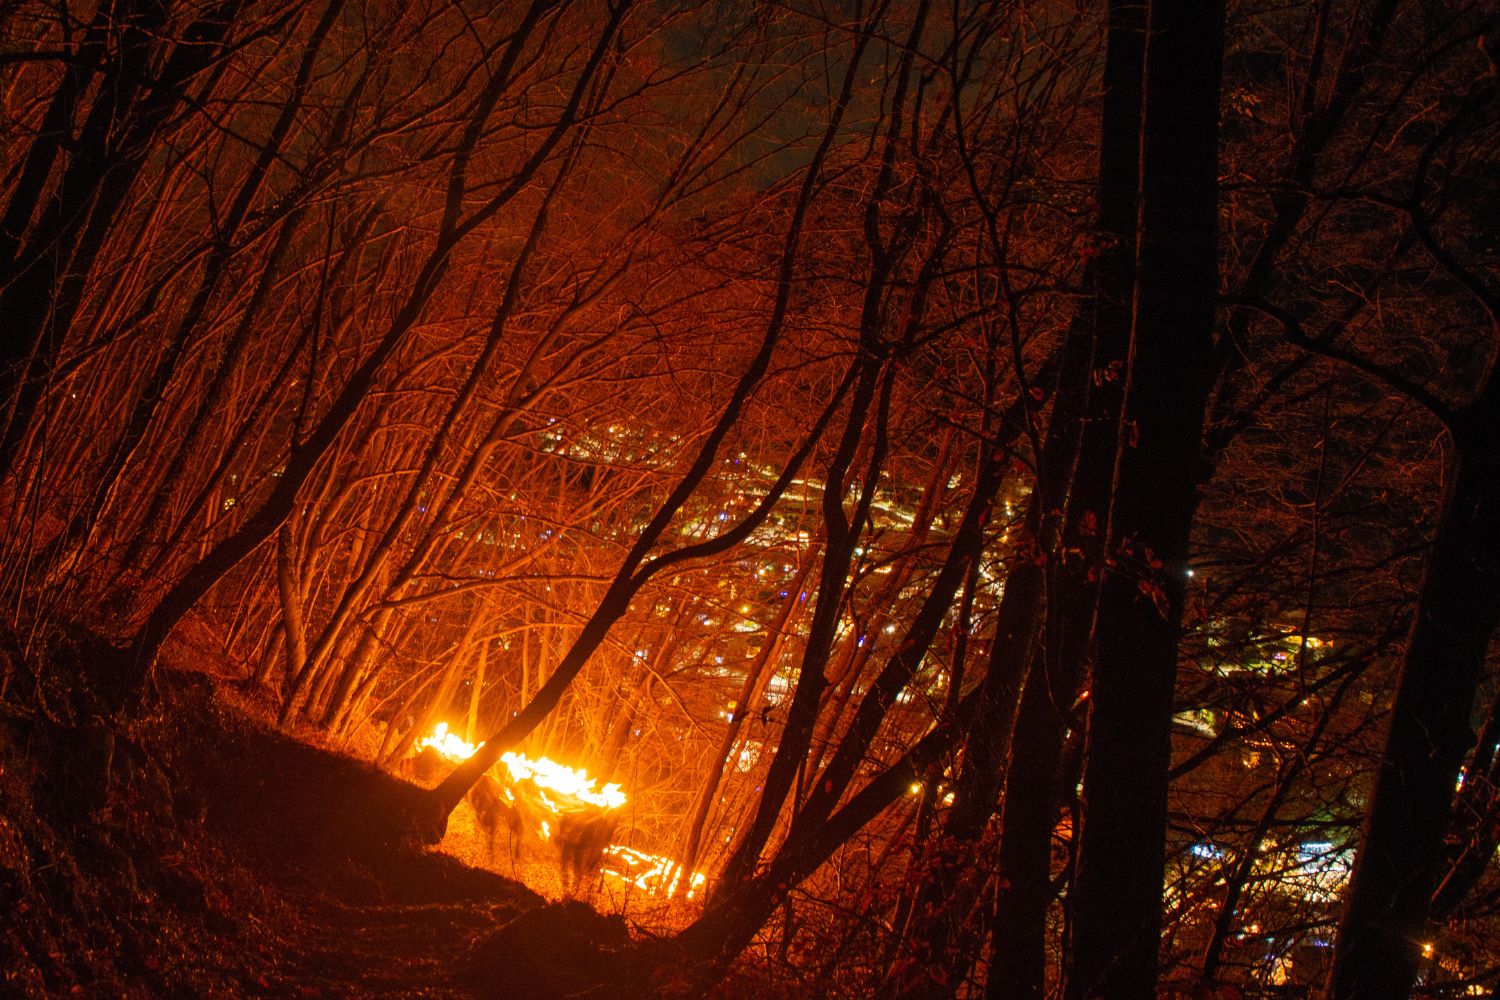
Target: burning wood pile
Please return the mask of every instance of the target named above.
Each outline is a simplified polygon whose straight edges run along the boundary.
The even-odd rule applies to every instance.
[[[618,783],[608,782],[601,787],[583,768],[573,768],[544,757],[533,759],[514,751],[501,755],[500,765],[483,775],[466,796],[477,823],[486,836],[492,860],[501,827],[507,832],[511,869],[515,872],[525,842],[531,838],[554,845],[564,892],[576,892],[597,870],[621,879],[650,894],[673,894],[684,887],[690,899],[704,882],[704,876],[697,872],[687,879],[673,860],[612,843],[627,797]],[[433,734],[420,740],[411,759],[411,772],[421,780],[435,777],[442,760],[457,765],[479,749],[451,732],[446,723],[439,723]]]

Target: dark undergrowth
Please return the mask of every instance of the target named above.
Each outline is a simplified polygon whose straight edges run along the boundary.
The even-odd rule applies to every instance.
[[[118,652],[91,635],[61,639],[43,664],[35,668],[9,643],[4,658],[4,697],[0,699],[0,941],[0,997],[621,997],[654,995],[656,986],[684,979],[632,942],[624,923],[574,901],[550,904],[518,883],[403,841],[400,818],[411,806],[415,788],[360,761],[306,745],[239,712],[202,673],[163,672],[152,709],[113,722],[84,681]]]

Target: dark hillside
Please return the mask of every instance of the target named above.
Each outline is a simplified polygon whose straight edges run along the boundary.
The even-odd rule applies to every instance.
[[[4,996],[551,997],[597,988],[619,996],[629,938],[622,921],[603,918],[579,902],[552,905],[515,882],[379,835],[413,787],[354,759],[306,745],[242,714],[202,674],[165,674],[160,706],[147,718],[116,726],[89,715],[85,696],[58,700],[53,718],[23,714],[7,706],[0,720],[0,909],[9,915],[0,934]],[[103,645],[74,643],[72,655],[111,655]]]

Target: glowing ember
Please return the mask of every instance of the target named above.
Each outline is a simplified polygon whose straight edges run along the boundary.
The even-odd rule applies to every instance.
[[[607,850],[602,868],[607,873],[623,880],[652,895],[664,893],[668,896],[675,895],[683,880],[683,869],[672,859],[639,851],[620,845],[611,844]],[[693,899],[695,892],[707,881],[703,872],[694,872],[688,882],[686,898]]]

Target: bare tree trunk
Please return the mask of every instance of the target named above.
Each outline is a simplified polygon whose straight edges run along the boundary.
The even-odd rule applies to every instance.
[[[881,170],[864,205],[863,220],[871,272],[865,281],[861,308],[856,383],[843,431],[829,465],[822,502],[822,519],[826,542],[815,603],[800,670],[776,753],[762,783],[762,795],[753,816],[724,867],[718,891],[730,890],[751,878],[791,793],[794,811],[800,804],[799,785],[809,775],[809,755],[824,693],[828,685],[826,670],[842,613],[854,551],[865,527],[886,447],[892,374],[883,363],[889,349],[880,343],[887,294],[896,266],[915,240],[916,230],[910,223],[898,226],[888,242],[882,234],[883,199],[892,185],[894,153],[902,137],[902,121],[914,54],[922,36],[929,5],[924,1],[917,6],[895,82],[892,107],[882,149]],[[851,516],[846,510],[845,489],[874,403],[875,424],[867,473]],[[850,91],[871,29],[861,30],[844,81],[845,99]]]
[[[416,741],[431,732],[449,709],[464,673],[464,668],[478,632],[479,616],[471,613],[461,637],[447,658],[447,662],[424,707],[413,723],[392,745],[385,759],[394,760],[404,757]]]
[[[280,657],[280,651],[284,650],[284,624],[279,618],[270,628],[265,639],[260,656],[248,679],[257,687],[266,684]]]
[[[58,542],[56,560],[67,567],[70,546],[88,546],[96,527],[156,416],[178,371],[178,365],[221,283],[227,278],[241,229],[288,137],[303,102],[317,56],[342,7],[342,0],[331,0],[317,24],[307,45],[293,88],[247,176],[242,181],[217,232],[194,295],[185,313],[177,321],[164,349],[156,359],[112,445],[104,466],[82,509],[74,514]],[[283,249],[302,211],[293,209],[288,224],[274,242]],[[264,284],[275,271],[280,254],[274,250],[264,262]]]
[[[117,684],[122,701],[137,699],[144,694],[160,647],[180,619],[222,578],[270,536],[291,512],[299,491],[370,392],[379,371],[416,322],[447,271],[452,251],[469,232],[498,212],[524,189],[576,122],[578,113],[629,6],[626,2],[615,6],[553,127],[501,190],[467,215],[461,215],[468,182],[468,166],[489,117],[500,100],[526,42],[544,16],[547,4],[534,2],[508,44],[495,73],[478,102],[452,158],[446,193],[446,205],[435,246],[413,281],[408,294],[371,353],[358,366],[309,435],[291,444],[289,457],[271,494],[233,533],[215,544],[156,604],[134,638],[130,670]]]
[[[1434,894],[1432,905],[1434,921],[1447,921],[1483,876],[1500,843],[1500,750],[1500,698],[1491,704],[1485,725],[1476,744],[1473,758],[1466,767],[1466,778],[1455,806],[1454,826],[1461,846]]]
[[[8,417],[0,431],[0,481],[7,476],[46,387],[56,351],[70,330],[83,298],[86,281],[152,151],[153,144],[188,93],[190,81],[215,63],[240,7],[238,0],[227,0],[206,11],[164,55],[160,38],[169,7],[163,3],[126,4],[119,20],[123,30],[119,58],[108,65],[109,84],[99,89],[78,136],[65,144],[71,157],[55,197],[43,212],[25,245],[17,248],[0,293],[0,313],[6,316],[10,331],[0,362],[0,392]],[[77,82],[73,73],[64,74],[64,89]],[[15,221],[20,221],[25,205],[17,205]]]
[[[472,744],[478,731],[478,719],[483,689],[486,679],[489,643],[487,638],[479,644],[474,670],[474,675],[470,692],[469,703],[465,718],[464,739]]]
[[[674,941],[696,958],[713,963],[718,975],[745,946],[774,910],[787,891],[817,869],[844,843],[905,793],[913,781],[920,780],[922,774],[952,748],[963,731],[975,721],[979,700],[977,691],[961,699],[951,719],[943,721],[919,739],[902,757],[869,781],[821,824],[805,826],[797,835],[786,839],[766,869],[738,887],[717,896],[698,920],[678,934]]]
[[[725,438],[740,418],[751,392],[763,380],[785,324],[803,228],[819,182],[823,165],[841,129],[870,32],[860,31],[828,123],[804,175],[778,262],[775,298],[760,346],[691,464],[653,515],[619,566],[616,575],[556,669],[512,720],[492,736],[433,791],[428,814],[411,817],[414,834],[424,838],[440,837],[447,816],[484,771],[547,717],[613,625],[628,609],[630,600],[651,576],[678,562],[723,551],[742,540],[761,523],[788,486],[848,391],[851,379],[846,377],[785,469],[759,505],[737,526],[712,539],[647,558],[675,516],[706,476]]]
[[[897,650],[870,685],[827,766],[818,775],[813,790],[791,830],[794,836],[801,826],[823,822],[843,795],[899,692],[908,685],[925,656],[960,588],[971,560],[977,560],[985,545],[984,529],[992,505],[1003,481],[1006,464],[999,450],[987,454],[981,463],[975,487],[942,566],[912,622],[902,636]]]
[[[958,966],[972,961],[974,956],[958,954],[953,947],[965,913],[971,911],[977,886],[968,878],[969,853],[982,838],[996,805],[1007,755],[1011,750],[1017,703],[1026,666],[1034,657],[1034,642],[1043,606],[1044,575],[1035,558],[1022,557],[1011,567],[999,606],[985,675],[977,687],[977,712],[964,739],[962,765],[954,789],[954,802],[941,828],[947,845],[924,884],[918,885],[909,935],[913,948],[937,975],[924,975],[910,982],[892,980],[888,987],[897,995],[913,998],[943,993],[961,978]],[[1025,429],[1031,397],[1023,392],[1001,416],[998,444],[1002,450],[1012,448]],[[1025,533],[1036,539],[1055,498],[1047,487],[1056,480],[1043,479],[1027,511]],[[1043,465],[1055,457],[1067,434],[1050,437],[1043,453]],[[951,717],[961,678],[955,675],[944,717]],[[981,470],[992,460],[985,458]]]
[[[767,668],[774,660],[783,643],[788,625],[794,612],[802,606],[803,590],[816,558],[811,547],[804,554],[802,563],[774,620],[768,628],[765,643],[748,668],[725,732],[695,802],[678,857],[679,868],[689,879],[698,862],[704,828],[729,758],[746,718],[752,713],[770,675]]]
[[[1429,556],[1394,701],[1390,727],[1339,929],[1328,994],[1335,1000],[1396,1000],[1408,995],[1422,957],[1422,943],[1430,939],[1429,913],[1433,894],[1444,871],[1444,843],[1452,815],[1456,778],[1475,740],[1470,715],[1487,647],[1500,619],[1500,450],[1494,446],[1493,428],[1500,425],[1500,384],[1492,380],[1478,405],[1468,411],[1475,434],[1458,442],[1458,467],[1443,508],[1438,532]]]
[[[1223,898],[1217,913],[1212,934],[1205,950],[1201,973],[1205,983],[1212,984],[1217,976],[1224,946],[1235,926],[1240,901],[1266,837],[1276,820],[1277,814],[1302,770],[1316,759],[1317,745],[1345,695],[1359,675],[1352,673],[1346,677],[1326,703],[1306,742],[1280,770],[1275,787],[1254,828],[1244,844],[1232,871],[1228,874]]]
[[[348,724],[355,702],[367,692],[381,671],[375,659],[382,645],[392,614],[391,609],[383,608],[375,614],[372,620],[363,631],[350,659],[342,668],[339,680],[324,712],[322,723],[325,728],[341,730]]]
[[[1044,513],[1064,505],[1065,522],[1040,537],[1049,568],[1043,643],[1030,662],[1005,775],[997,894],[991,929],[993,955],[986,988],[989,997],[1041,998],[1046,990],[1047,914],[1051,901],[1052,833],[1060,804],[1059,770],[1067,727],[1075,722],[1075,702],[1091,657],[1099,579],[1105,560],[1105,538],[1128,345],[1136,240],[1145,8],[1138,0],[1111,3],[1104,80],[1104,107],[1099,162],[1099,247],[1085,277],[1090,293],[1072,322],[1064,350],[1081,356],[1082,364],[1065,363],[1042,460],[1038,490]]]
[[[291,521],[286,521],[279,527],[277,535],[277,577],[282,619],[282,634],[285,651],[285,688],[291,689],[306,670],[306,636],[302,613],[305,595],[300,583],[296,554],[294,550]]]
[[[1486,371],[1470,402],[1454,410],[1428,395],[1423,401],[1445,424],[1454,453],[1454,467],[1425,566],[1405,655],[1401,663],[1388,733],[1341,919],[1327,993],[1334,1000],[1405,998],[1414,983],[1432,915],[1433,896],[1445,869],[1444,841],[1453,827],[1454,788],[1461,766],[1475,744],[1471,715],[1488,648],[1500,623],[1500,446],[1494,434],[1500,423],[1500,296],[1489,277],[1461,262],[1444,246],[1423,207],[1434,160],[1498,96],[1494,74],[1475,84],[1417,159],[1408,210],[1414,232],[1424,250],[1474,299],[1488,321],[1490,348]],[[1461,882],[1450,886],[1443,905],[1453,907]],[[1411,396],[1422,393],[1397,382],[1395,386]],[[1477,760],[1494,751],[1481,746]]]
[[[1140,208],[1134,314],[1115,492],[1108,536],[1116,566],[1103,580],[1097,623],[1098,646],[1092,683],[1078,868],[1070,898],[1072,926],[1065,995],[1070,1000],[1097,997],[1149,999],[1156,997],[1172,704],[1190,524],[1209,379],[1217,278],[1217,136],[1224,8],[1221,0],[1153,0],[1149,5],[1141,134]]]

